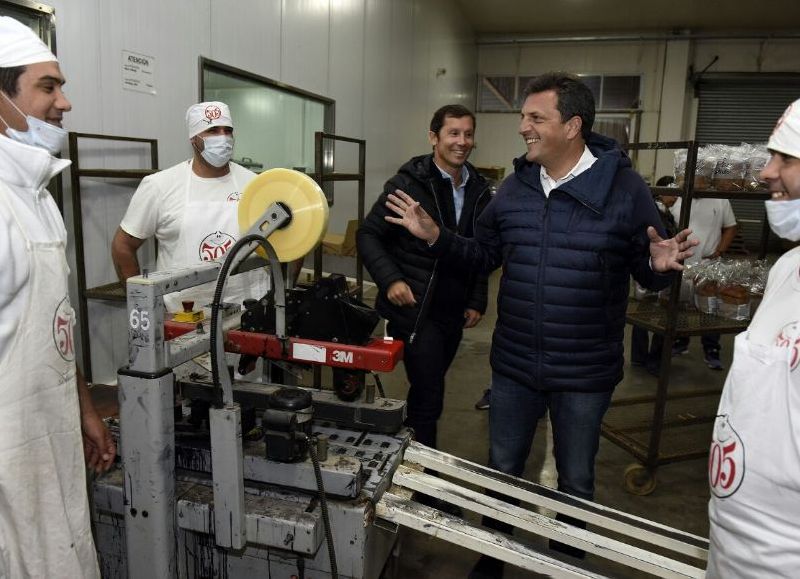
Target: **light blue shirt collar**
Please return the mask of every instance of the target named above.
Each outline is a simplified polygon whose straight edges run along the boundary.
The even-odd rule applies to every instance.
[[[465,164],[463,165],[461,171],[461,182],[460,186],[456,187],[450,174],[445,171],[434,162],[442,177],[450,181],[453,192],[453,197],[454,201],[456,222],[458,223],[463,210],[465,194],[465,187],[469,179],[469,172]]]

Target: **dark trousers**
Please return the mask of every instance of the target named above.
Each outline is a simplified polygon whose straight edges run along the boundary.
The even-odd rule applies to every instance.
[[[660,364],[663,342],[663,336],[659,334],[653,334],[651,339],[649,331],[637,326],[633,326],[631,334],[631,349],[630,360],[632,364],[644,366],[651,370],[658,370]]]
[[[550,392],[536,390],[495,372],[492,376],[492,403],[489,410],[490,428],[490,467],[504,473],[521,476],[531,450],[538,420],[549,411],[553,432],[553,448],[558,476],[558,490],[591,501],[594,495],[595,459],[599,446],[601,421],[610,403],[612,392]],[[583,552],[572,547],[553,541],[550,547],[574,556],[583,557]],[[484,516],[482,524],[504,532],[512,530],[508,525]],[[559,514],[556,519],[582,527],[586,525],[570,517]]]
[[[413,343],[408,342],[409,335],[395,334],[394,338],[403,340],[405,344],[403,357],[407,378],[410,386],[407,398],[407,416],[405,424],[414,429],[416,441],[436,449],[437,439],[437,422],[443,411],[445,384],[445,376],[454,358],[463,333],[463,320],[455,320],[447,322],[429,319],[424,322],[418,330]],[[390,322],[388,331],[392,334],[392,326]]]
[[[719,352],[721,348],[720,341],[720,334],[716,333],[701,334],[701,341],[704,352],[707,352],[711,350]],[[675,345],[688,346],[690,339],[689,337],[682,337],[675,340]]]

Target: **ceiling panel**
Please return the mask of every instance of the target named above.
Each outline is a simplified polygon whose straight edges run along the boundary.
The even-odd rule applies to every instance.
[[[765,2],[738,0],[586,0],[457,0],[477,34],[506,34],[527,35],[531,34],[600,33],[622,32],[629,33],[682,30],[717,32],[725,30],[735,30],[752,33],[773,30],[797,33],[800,22],[800,0],[769,0]]]

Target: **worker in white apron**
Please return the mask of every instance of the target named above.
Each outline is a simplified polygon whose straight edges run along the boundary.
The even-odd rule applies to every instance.
[[[189,106],[186,117],[187,130],[194,154],[193,158],[145,178],[134,195],[112,243],[112,255],[121,281],[141,273],[135,252],[147,238],[155,236],[159,243],[156,268],[160,271],[189,267],[207,261],[223,261],[226,254],[239,237],[238,204],[242,190],[256,174],[230,161],[233,150],[233,121],[228,106],[220,102],[206,102]],[[256,271],[229,277],[223,301],[239,304],[247,297],[260,298],[268,291],[269,278],[264,271]],[[211,303],[215,282],[166,295],[164,301],[168,312],[181,311],[183,301],[193,301],[196,309]]]
[[[714,428],[709,460],[710,504],[710,547],[707,577],[723,579],[750,578],[800,578],[800,248],[795,248],[781,257],[771,270],[763,299],[748,329],[736,337],[733,363],[724,388]],[[768,143],[772,158],[761,174],[773,193],[773,199],[766,202],[769,224],[777,236],[800,242],[800,103],[798,99],[787,111],[779,122]]]
[[[23,67],[15,81],[0,88],[0,260],[4,269],[0,282],[0,578],[92,578],[100,576],[92,538],[86,489],[85,456],[98,471],[106,470],[114,460],[115,449],[108,432],[94,410],[85,384],[76,371],[73,332],[75,317],[68,295],[68,268],[65,254],[66,230],[55,203],[44,185],[70,164],[53,156],[65,144],[67,135],[57,119],[72,107],[60,89],[64,81],[55,57],[30,29],[10,17],[0,17],[0,69]]]
[[[176,250],[167,258],[158,260],[157,267],[160,271],[181,268],[191,264],[209,261],[223,262],[227,251],[235,244],[239,237],[238,212],[238,200],[229,200],[226,195],[215,198],[198,198],[193,194],[193,186],[198,178],[194,177],[191,169],[193,161],[184,162],[184,214],[180,227],[180,234]],[[181,311],[183,301],[193,301],[197,308],[212,302],[216,281],[163,296],[168,312]],[[249,286],[264,287],[265,273],[247,273],[229,277],[225,285],[224,301],[237,304],[241,304],[245,297],[250,297]],[[241,192],[243,185],[238,182],[235,171],[231,171],[230,176],[236,191]]]

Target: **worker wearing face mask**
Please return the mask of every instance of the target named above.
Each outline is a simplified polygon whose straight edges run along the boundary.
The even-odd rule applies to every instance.
[[[159,241],[156,267],[159,271],[184,267],[222,258],[239,237],[238,202],[243,189],[256,174],[231,161],[234,144],[234,128],[229,107],[223,102],[205,102],[190,106],[186,114],[186,124],[193,155],[191,159],[145,178],[135,193],[112,242],[112,256],[119,279],[123,281],[141,273],[136,251],[152,235]],[[244,298],[259,298],[266,292],[268,280],[263,272],[249,272],[228,278],[224,301],[240,304]],[[213,300],[214,282],[166,295],[164,301],[168,312],[181,311],[181,301],[194,301],[197,307],[205,306]]]
[[[745,332],[736,336],[733,360],[722,394],[713,432],[709,461],[710,504],[710,544],[707,577],[713,579],[754,577],[795,578],[800,570],[800,373],[800,248],[796,247],[783,255],[771,269],[762,302]],[[772,231],[780,237],[795,242],[800,241],[800,100],[796,100],[786,111],[774,130],[767,145],[772,157],[760,174],[772,193],[772,199],[766,202],[767,217]]]
[[[85,464],[99,473],[108,469],[115,459],[115,445],[93,405],[87,385],[76,368],[73,335],[74,314],[68,294],[68,267],[65,252],[67,233],[56,204],[45,187],[50,179],[65,169],[71,162],[54,157],[66,143],[67,132],[60,123],[72,106],[62,91],[65,80],[55,56],[28,27],[9,17],[0,17],[0,262],[4,271],[0,277],[0,578],[69,577],[94,578],[100,576],[91,532]]]

